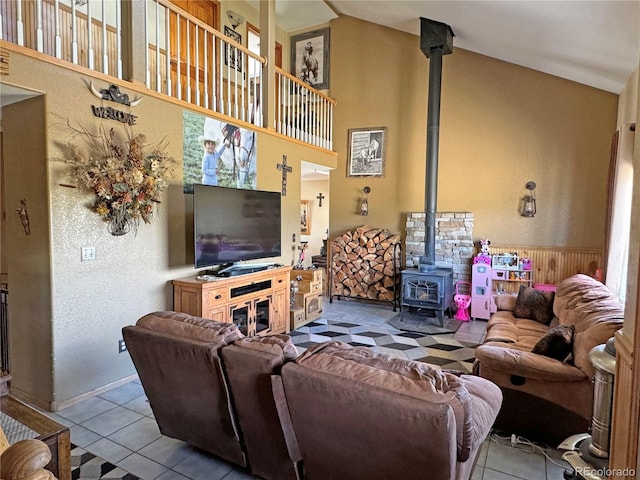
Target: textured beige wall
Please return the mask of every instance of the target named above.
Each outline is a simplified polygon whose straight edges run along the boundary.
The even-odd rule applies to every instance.
[[[12,300],[12,321],[22,322],[22,326],[12,331],[12,339],[18,342],[14,352],[24,356],[22,366],[15,368],[13,385],[26,397],[43,406],[63,404],[76,397],[103,387],[134,373],[129,355],[117,353],[117,340],[121,338],[121,329],[147,312],[172,308],[171,279],[193,275],[192,197],[182,193],[182,170],[178,168],[174,181],[166,193],[151,225],[140,225],[137,235],[111,236],[100,218],[87,207],[95,197],[84,190],[61,187],[59,183],[71,183],[68,164],[61,161],[69,154],[65,144],[70,140],[82,147],[82,139],[73,137],[65,122],[95,131],[100,125],[123,132],[123,125],[111,120],[100,120],[93,116],[90,105],[100,104],[85,85],[89,77],[12,52],[10,73],[3,81],[49,93],[39,99],[39,119],[26,101],[14,104],[17,131],[13,170],[6,172],[6,184],[12,185],[10,200],[26,194],[40,231],[25,244],[20,238],[8,241],[8,258],[21,257],[21,262],[32,269],[28,278],[9,261],[9,278]],[[285,154],[294,171],[288,175],[287,196],[283,198],[282,232],[283,256],[275,261],[291,264],[291,235],[299,232],[300,162],[304,160],[334,168],[336,156],[260,131],[257,138],[258,189],[280,192],[282,175],[276,166]],[[138,118],[134,131],[145,133],[150,143],[168,139],[167,151],[182,163],[182,107],[145,95],[140,105],[131,109]],[[82,246],[96,246],[96,262],[80,262]],[[107,80],[93,79],[98,88],[108,85]],[[32,341],[37,348],[24,349]],[[123,91],[136,95],[124,86]],[[30,245],[37,237],[38,245]]]
[[[47,134],[44,96],[40,96],[15,104],[4,107],[2,111],[4,144],[3,148],[5,201],[7,214],[6,223],[6,271],[13,272],[9,299],[10,337],[10,367],[13,378],[11,387],[14,392],[26,394],[27,398],[51,398],[53,390],[53,379],[51,375],[53,367],[52,295],[50,277],[53,269],[50,260],[50,225],[48,197],[48,180],[46,166],[46,142]],[[23,198],[27,202],[30,230],[30,235],[26,234],[16,209],[20,208]],[[25,165],[39,164],[42,168],[25,168]]]
[[[456,48],[454,38],[454,53],[443,57],[438,211],[471,211],[475,216],[474,238],[489,238],[496,243],[544,246],[603,247],[607,180],[610,143],[616,124],[617,96],[609,93]],[[369,224],[397,231],[403,230],[403,213],[424,210],[428,69],[429,61],[420,50],[418,37],[346,17],[332,21],[331,94],[339,101],[335,119],[335,147],[339,156],[338,170],[332,177],[331,232],[336,234],[359,224],[361,219],[356,214],[357,196],[365,184],[371,186]],[[346,178],[347,130],[351,128],[387,126],[386,166],[384,178]],[[524,184],[531,179],[538,184],[538,216],[524,219],[518,212],[519,199],[525,195]]]

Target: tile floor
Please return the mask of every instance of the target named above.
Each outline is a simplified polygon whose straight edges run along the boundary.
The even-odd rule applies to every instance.
[[[127,478],[123,470],[144,479],[175,480],[238,480],[255,478],[245,472],[219,459],[190,447],[183,442],[166,437],[160,434],[140,383],[136,380],[91,398],[82,401],[50,415],[59,422],[70,427],[72,443],[81,451],[86,450],[120,467],[110,472],[107,478]],[[428,356],[428,346],[421,347],[426,351],[419,352],[418,339],[402,336],[400,331],[386,324],[387,320],[395,315],[389,306],[364,304],[359,302],[334,300],[332,304],[325,301],[322,319],[314,327],[302,328],[294,334],[294,341],[301,350],[315,342],[328,339],[321,333],[333,330],[329,337],[363,343],[372,346],[376,343],[378,350],[414,358]],[[511,446],[509,436],[493,433],[483,446],[471,480],[562,480],[565,463],[559,459],[560,453],[554,449],[535,449],[528,445]],[[480,343],[484,332],[484,321],[466,322],[447,342],[451,344]],[[378,332],[383,335],[360,338],[358,333],[363,332],[351,324],[364,325],[367,332]],[[86,475],[78,478],[99,478],[99,475]],[[339,326],[341,322],[352,326]],[[381,342],[383,336],[390,337]]]

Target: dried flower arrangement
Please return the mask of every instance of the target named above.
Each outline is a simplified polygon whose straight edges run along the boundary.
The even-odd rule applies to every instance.
[[[86,153],[74,143],[68,143],[72,158],[66,161],[72,164],[71,174],[79,184],[94,191],[97,197],[92,207],[109,225],[108,229],[112,235],[124,235],[132,229],[136,231],[141,218],[146,224],[151,222],[155,203],[159,203],[160,193],[167,187],[175,166],[175,160],[164,151],[166,145],[164,141],[155,145],[146,145],[146,135],[130,133],[126,141],[118,143],[115,130],[101,128],[98,134],[93,134],[85,129],[75,131],[86,137],[90,152]]]

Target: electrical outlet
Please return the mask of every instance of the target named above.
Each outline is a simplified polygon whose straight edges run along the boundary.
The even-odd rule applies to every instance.
[[[128,351],[126,345],[123,339],[119,339],[121,340],[118,340],[118,352],[121,353]]]
[[[81,252],[81,261],[92,261],[96,260],[96,251],[95,247],[82,247]]]

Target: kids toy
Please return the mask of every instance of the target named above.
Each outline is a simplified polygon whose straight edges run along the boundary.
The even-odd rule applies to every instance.
[[[456,293],[453,299],[457,309],[454,318],[463,321],[469,321],[470,317],[468,309],[471,302],[471,286],[469,282],[465,281],[458,281],[455,286]]]
[[[480,253],[474,258],[473,263],[476,264],[478,263],[491,264],[491,255],[489,252],[489,245],[491,244],[490,240],[486,239],[479,239],[480,247]]]

